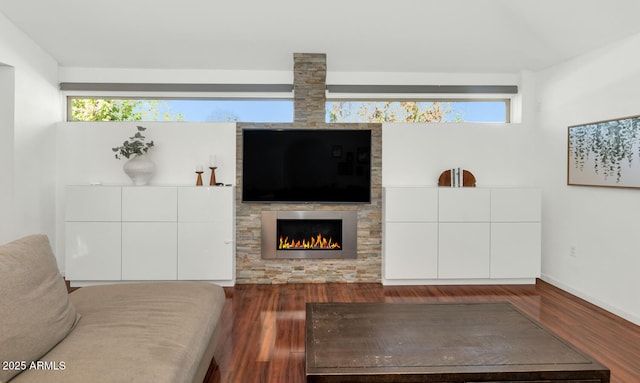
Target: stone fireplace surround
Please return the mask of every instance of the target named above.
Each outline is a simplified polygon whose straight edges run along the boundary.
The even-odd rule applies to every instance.
[[[326,93],[326,54],[294,53],[294,123],[238,123],[236,129],[237,177],[236,186],[236,283],[242,284],[255,283],[273,284],[279,283],[352,282],[381,282],[382,240],[382,125],[377,123],[332,124],[325,123]],[[371,129],[371,204],[265,203],[242,203],[242,130],[254,129]],[[263,211],[355,211],[357,215],[357,254],[355,259],[261,259],[261,217]]]
[[[295,122],[284,124],[269,124],[237,123],[236,134],[237,155],[236,206],[236,284],[261,283],[268,284],[287,283],[356,282],[381,282],[382,192],[382,144],[381,140],[382,130],[381,124],[333,124],[323,123],[301,124]],[[372,130],[371,165],[371,204],[333,204],[275,203],[242,203],[242,130],[246,128],[298,129],[302,128],[317,129],[335,129],[340,127],[352,129],[368,129]],[[357,257],[353,259],[261,259],[261,217],[263,211],[357,211]]]
[[[281,283],[349,282],[381,282],[382,194],[382,125],[377,123],[332,124],[325,123],[326,85],[326,54],[294,53],[294,123],[238,123],[236,127],[237,178],[236,183],[236,284],[259,283],[270,284]],[[248,129],[371,129],[371,203],[366,204],[242,203],[242,131]],[[263,211],[355,211],[357,215],[357,254],[355,259],[261,259],[261,217]]]

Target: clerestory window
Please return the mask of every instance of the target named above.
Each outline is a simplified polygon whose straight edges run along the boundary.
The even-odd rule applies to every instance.
[[[484,100],[465,100],[449,99],[415,100],[410,99],[402,100],[377,100],[339,100],[327,102],[327,122],[413,122],[417,123],[432,122],[450,123],[463,122],[483,122],[506,123],[510,121],[510,99]]]
[[[276,123],[293,121],[293,101],[285,99],[179,99],[163,98],[157,99],[139,98],[68,97],[68,121],[173,121],[196,122],[271,122]]]
[[[284,84],[259,85],[135,84],[74,84],[62,83],[60,89],[80,92],[67,97],[67,121],[173,121],[196,122],[251,122],[284,123],[293,122],[293,86]],[[478,122],[509,123],[511,114],[511,97],[517,93],[517,86],[423,86],[327,85],[326,123],[374,122],[448,123],[463,122]],[[138,91],[143,97],[125,97],[117,93],[125,94],[132,89]],[[93,86],[96,93],[87,92],[87,86]],[[202,96],[206,92],[217,95],[213,97]],[[437,96],[426,97],[427,92]],[[101,91],[110,96],[100,96]],[[180,97],[173,97],[177,93],[181,93]]]

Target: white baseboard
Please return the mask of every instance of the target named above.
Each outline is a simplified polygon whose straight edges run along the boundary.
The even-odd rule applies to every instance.
[[[527,284],[534,285],[536,280],[535,278],[508,278],[496,279],[485,278],[481,279],[383,279],[381,284],[389,286],[414,285],[511,285],[509,284],[518,285]]]
[[[542,274],[541,277],[542,280],[574,295],[599,307],[616,315],[637,325],[640,325],[640,317],[627,312],[626,311],[586,294],[569,286],[546,274]]]

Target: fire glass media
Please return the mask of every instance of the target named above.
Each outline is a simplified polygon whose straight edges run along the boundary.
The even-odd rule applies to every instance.
[[[297,250],[301,249],[314,250],[341,250],[342,220],[334,219],[327,220],[317,219],[306,220],[288,219],[278,219],[276,232],[277,238],[277,250]]]

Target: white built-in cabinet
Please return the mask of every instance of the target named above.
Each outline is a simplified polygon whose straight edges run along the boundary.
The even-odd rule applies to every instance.
[[[490,278],[490,189],[462,188],[443,188],[438,190],[439,218],[439,234],[438,239],[439,257],[438,278],[446,279],[461,278]]]
[[[141,280],[177,280],[177,188],[171,187],[122,187],[122,280],[132,281]]]
[[[541,262],[541,202],[540,191],[536,189],[492,189],[491,196],[491,209],[492,213],[491,228],[491,276],[495,278],[528,278],[540,276]]]
[[[385,208],[383,213],[384,225],[384,269],[386,278],[399,279],[433,279],[438,277],[438,190],[434,188],[388,188],[384,189]],[[393,255],[390,259],[387,254]]]
[[[235,224],[234,189],[230,187],[220,187],[200,188],[180,188],[178,198],[178,229],[178,279],[185,280],[233,280],[235,273]]]
[[[121,256],[122,240],[122,222],[121,208],[122,198],[121,187],[66,187],[65,260],[65,277],[69,280],[122,280],[122,260]]]
[[[206,280],[233,286],[235,275],[235,228],[234,187],[112,186],[67,186],[66,192],[65,256],[66,260],[66,278],[76,284],[94,281]]]
[[[383,283],[390,284],[430,283],[490,283],[498,281],[506,281],[516,283],[532,283],[540,274],[541,232],[540,226],[541,198],[539,190],[522,188],[478,188],[386,187],[384,191],[383,230]]]

